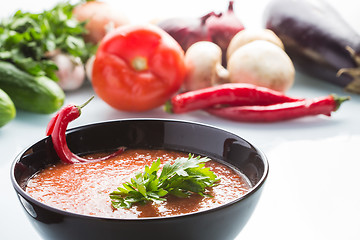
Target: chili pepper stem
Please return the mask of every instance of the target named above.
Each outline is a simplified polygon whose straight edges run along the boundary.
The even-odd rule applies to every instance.
[[[77,107],[79,111],[79,115],[81,115],[81,109],[87,105],[88,103],[94,99],[94,96],[93,96],[89,98],[86,102],[81,105],[75,106]]]
[[[343,97],[338,96],[335,94],[331,94],[332,97],[335,103],[335,107],[334,111],[338,110],[341,104],[346,101],[350,100],[350,97],[348,96],[341,96]]]
[[[168,113],[173,113],[173,108],[171,102],[172,101],[167,101],[164,106],[164,111]]]

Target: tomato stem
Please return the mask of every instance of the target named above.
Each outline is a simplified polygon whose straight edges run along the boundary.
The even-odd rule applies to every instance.
[[[143,71],[148,69],[147,59],[143,57],[139,56],[140,57],[136,57],[132,60],[131,64],[133,68],[137,71]]]

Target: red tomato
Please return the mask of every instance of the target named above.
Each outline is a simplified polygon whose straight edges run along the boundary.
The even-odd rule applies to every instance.
[[[146,111],[162,105],[175,93],[179,90],[185,75],[184,52],[178,43],[169,35],[164,30],[152,25],[125,25],[114,30],[104,37],[99,46],[93,66],[92,79],[92,83],[94,90],[98,96],[111,106],[117,109],[127,111]]]

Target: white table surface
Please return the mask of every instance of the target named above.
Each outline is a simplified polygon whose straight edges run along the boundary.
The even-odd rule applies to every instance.
[[[360,95],[350,94],[335,86],[313,79],[297,72],[295,86],[287,93],[292,96],[307,97],[323,96],[333,93],[340,95],[350,95],[352,99],[346,103],[330,118],[324,116],[312,117],[277,123],[265,124],[238,123],[217,118],[198,112],[180,115],[169,115],[160,108],[140,113],[127,113],[114,110],[97,97],[83,111],[83,115],[68,126],[72,127],[105,120],[129,118],[165,118],[191,120],[220,127],[240,135],[264,151],[270,163],[270,173],[261,198],[253,215],[237,239],[251,240],[266,239],[286,240],[291,239],[348,239],[360,239],[360,158],[359,154],[360,144]],[[41,115],[18,111],[16,119],[0,129],[0,214],[0,239],[5,240],[32,239],[36,240],[40,238],[26,217],[13,189],[10,180],[10,165],[20,151],[44,137],[45,128],[52,115]],[[199,16],[211,10],[227,8],[227,1],[186,0],[178,1],[112,1],[108,2],[124,11],[134,23],[169,16]],[[247,28],[261,27],[261,17],[263,9],[268,0],[255,0],[253,1],[235,1],[235,10]],[[56,1],[52,0],[32,1],[10,0],[0,8],[0,16],[6,16],[18,9],[36,11],[53,6]],[[350,0],[328,0],[341,11],[352,26],[360,31],[360,17],[358,13],[360,3]],[[94,94],[89,83],[88,83],[78,91],[66,93],[66,104],[71,103],[80,104]]]

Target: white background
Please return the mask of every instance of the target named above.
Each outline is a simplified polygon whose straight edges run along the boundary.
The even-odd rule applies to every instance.
[[[360,159],[359,155],[360,141],[360,96],[343,92],[340,88],[314,79],[297,72],[295,86],[288,92],[290,96],[307,97],[325,96],[331,93],[351,96],[351,101],[347,102],[330,118],[322,116],[299,119],[291,121],[268,124],[239,123],[216,118],[201,112],[179,115],[171,115],[163,112],[162,108],[140,113],[124,113],[111,108],[97,98],[83,110],[83,115],[69,126],[71,127],[111,119],[136,118],[172,118],[189,120],[213,125],[233,132],[243,137],[264,151],[270,163],[270,174],[261,198],[254,214],[237,239],[249,240],[268,239],[286,240],[291,239],[360,239]],[[10,164],[20,151],[44,137],[45,128],[52,115],[41,115],[18,111],[16,119],[0,130],[0,239],[41,239],[27,220],[10,182]],[[142,22],[172,16],[200,16],[210,11],[218,11],[227,9],[227,1],[192,0],[172,1],[113,1],[108,2],[125,13],[133,22]],[[252,1],[235,1],[235,11],[247,28],[261,27],[263,9],[269,0],[254,0]],[[34,11],[52,7],[56,1],[52,0],[43,1],[37,0],[29,1],[14,0],[3,2],[0,10],[0,16],[8,16],[18,9]],[[330,1],[354,28],[360,31],[360,4],[352,0]],[[65,104],[72,103],[80,104],[94,94],[89,83],[81,89],[67,94]]]

